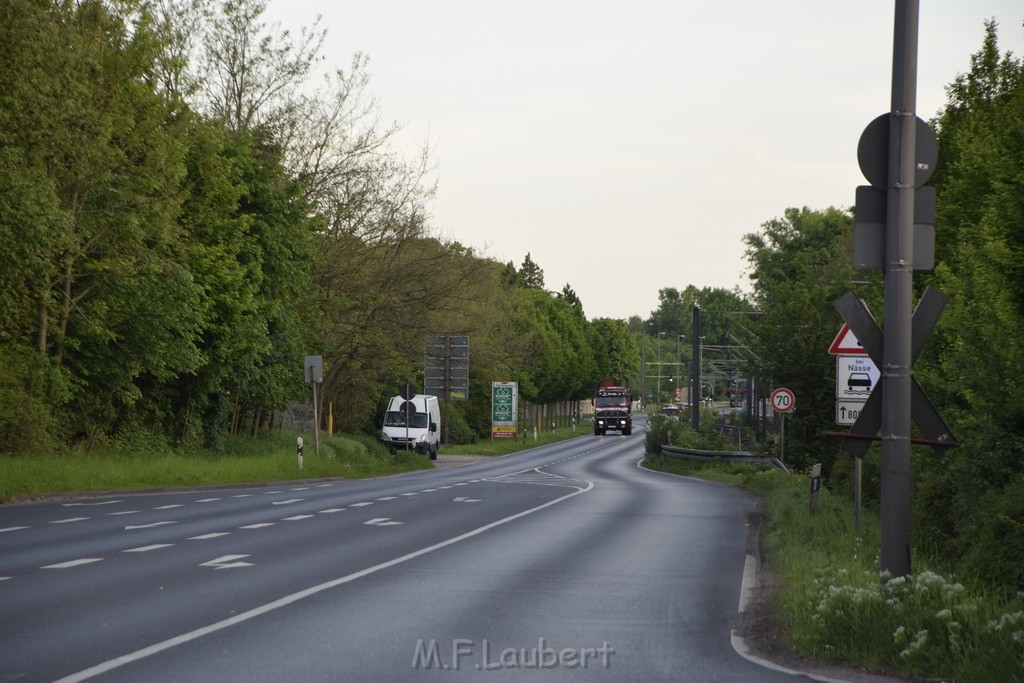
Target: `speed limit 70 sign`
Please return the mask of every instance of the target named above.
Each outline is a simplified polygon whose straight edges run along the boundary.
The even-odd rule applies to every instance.
[[[778,388],[771,393],[770,400],[771,406],[776,412],[785,413],[792,411],[795,407],[795,397],[792,391],[787,388]]]

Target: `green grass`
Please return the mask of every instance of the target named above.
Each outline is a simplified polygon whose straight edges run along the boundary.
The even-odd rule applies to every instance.
[[[285,430],[255,438],[228,438],[219,453],[207,450],[183,451],[170,448],[158,440],[115,441],[91,450],[76,449],[54,456],[23,456],[0,459],[0,503],[38,498],[57,494],[136,489],[239,484],[328,477],[365,478],[431,468],[432,464],[425,456],[400,451],[393,454],[371,437],[321,436],[320,456],[316,456],[313,440],[309,434],[304,435],[303,469],[298,469],[296,439],[298,432]],[[545,432],[534,439],[482,441],[476,444],[441,447],[441,454],[501,455],[590,433],[589,423],[585,423],[575,432],[568,428]]]
[[[779,607],[794,650],[805,655],[916,676],[958,681],[997,681],[1024,682],[1024,595],[1002,595],[983,586],[942,576],[916,556],[913,562],[914,573],[909,579],[882,576],[878,568],[879,529],[877,515],[865,509],[861,536],[855,533],[852,502],[834,496],[823,486],[817,513],[809,513],[809,481],[806,476],[759,470],[749,465],[707,465],[664,456],[648,456],[648,467],[742,486],[761,496],[766,520],[765,551],[768,564],[783,585]]]
[[[60,493],[207,485],[222,485],[328,477],[364,478],[430,468],[432,463],[423,455],[400,452],[392,455],[381,445],[368,438],[322,437],[319,457],[315,453],[313,439],[306,435],[302,470],[298,468],[296,440],[298,433],[285,430],[253,440],[242,438],[228,438],[222,453],[207,451],[180,452],[144,444],[137,450],[119,444],[87,451],[75,450],[57,456],[0,458],[0,503]]]
[[[532,430],[524,440],[521,432],[517,439],[484,439],[472,444],[442,446],[441,454],[465,454],[490,456],[503,455],[560,441],[584,435],[593,435],[593,425],[589,422],[580,422],[574,430],[568,427],[557,428],[553,432],[549,429],[538,434],[535,442]]]

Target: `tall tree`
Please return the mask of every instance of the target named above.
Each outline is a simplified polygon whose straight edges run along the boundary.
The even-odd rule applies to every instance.
[[[839,322],[830,302],[849,289],[853,273],[851,243],[852,220],[848,213],[832,208],[822,211],[790,208],[779,218],[763,223],[761,232],[745,235],[746,255],[751,268],[749,278],[753,285],[753,303],[762,312],[752,330],[756,335],[756,371],[761,380],[793,389],[800,407],[789,420],[786,451],[788,463],[805,468],[820,458],[828,473],[837,455],[837,446],[820,440],[819,434],[831,428],[834,420],[834,361],[826,354]]]
[[[543,271],[538,264],[533,261],[530,253],[527,253],[519,271],[519,275],[524,287],[534,289],[544,289],[544,275]]]

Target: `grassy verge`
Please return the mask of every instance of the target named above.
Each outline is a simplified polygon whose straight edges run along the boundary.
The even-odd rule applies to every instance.
[[[425,456],[399,451],[392,455],[371,437],[321,436],[320,456],[315,455],[313,439],[305,433],[304,461],[302,470],[297,465],[296,432],[285,430],[265,435],[258,439],[230,438],[220,453],[204,450],[182,452],[152,443],[117,443],[88,451],[78,450],[51,457],[32,457],[0,458],[0,503],[64,493],[209,485],[225,485],[328,477],[365,478],[431,468],[432,464]],[[482,441],[476,444],[442,447],[441,454],[501,455],[589,433],[585,424],[575,432],[569,427],[539,434],[537,439]]]
[[[648,467],[742,486],[762,497],[766,519],[765,552],[770,566],[783,585],[779,608],[795,651],[808,656],[916,676],[961,681],[1024,681],[1024,595],[1005,595],[931,571],[924,560],[915,557],[912,578],[880,576],[878,560],[879,532],[877,516],[865,510],[860,537],[855,533],[852,503],[822,489],[817,513],[809,513],[809,481],[806,476],[759,470],[747,465],[706,465],[664,456],[647,457]]]
[[[532,432],[524,439],[520,433],[518,439],[486,439],[470,444],[443,446],[440,453],[445,454],[484,455],[488,456],[503,455],[560,441],[584,435],[592,435],[592,424],[588,422],[581,422],[575,429],[564,427],[539,433],[535,441]]]
[[[296,441],[298,433],[285,430],[254,440],[240,438],[227,440],[223,453],[218,454],[208,451],[181,452],[155,448],[134,449],[122,446],[90,451],[75,451],[52,457],[21,457],[0,459],[0,503],[58,493],[185,486],[236,484],[338,476],[349,478],[363,478],[429,468],[433,466],[425,456],[401,452],[392,455],[381,445],[368,438],[322,437],[319,457],[315,453],[313,440],[306,434],[302,469],[298,469]]]

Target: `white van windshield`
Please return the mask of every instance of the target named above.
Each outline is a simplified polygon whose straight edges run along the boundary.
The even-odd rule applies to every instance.
[[[384,427],[407,427],[404,415],[398,411],[388,411],[384,417]],[[428,417],[426,413],[416,412],[408,425],[411,428],[426,428],[428,425]]]

